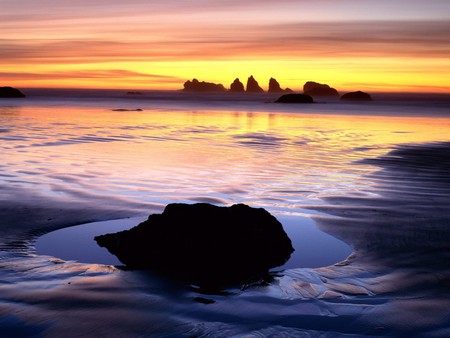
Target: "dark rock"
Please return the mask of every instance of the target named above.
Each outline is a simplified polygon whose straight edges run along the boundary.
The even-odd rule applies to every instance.
[[[294,250],[288,237],[277,219],[261,208],[252,208],[243,204],[237,204],[230,207],[220,207],[204,203],[196,204],[168,204],[163,213],[150,215],[148,220],[127,231],[97,236],[95,239],[100,246],[105,247],[130,269],[155,269],[205,287],[217,287],[235,283],[244,283],[264,276],[271,268],[284,264]]]
[[[143,95],[143,93],[138,91],[131,91],[127,92],[127,95]]]
[[[287,94],[283,95],[274,102],[276,103],[314,103],[313,99],[311,96],[304,94]]]
[[[199,92],[222,92],[226,91],[225,87],[221,84],[210,83],[208,82],[203,81],[201,82],[194,78],[192,81],[186,81],[184,84],[184,91]]]
[[[122,112],[133,111],[143,111],[143,110],[139,108],[135,109],[124,109],[121,108],[117,109],[112,109],[112,111]]]
[[[236,78],[232,84],[230,86],[230,92],[237,92],[242,93],[240,92],[245,92],[244,86],[242,82],[240,82],[239,78]]]
[[[341,100],[352,101],[372,101],[372,100],[371,96],[367,93],[361,91],[357,91],[355,92],[350,92],[343,95],[342,94]]]
[[[272,78],[271,77],[269,81],[269,85],[268,92],[271,93],[281,93],[285,91],[280,87],[280,85],[276,79]]]
[[[294,91],[289,88],[283,89],[281,87],[277,80],[273,78],[270,78],[269,83],[269,87],[268,92],[271,93],[294,93]]]
[[[336,89],[333,88],[326,84],[322,84],[311,81],[309,81],[304,84],[303,89],[304,93],[311,96],[331,96],[338,97],[339,95]]]
[[[216,302],[213,300],[208,298],[200,297],[195,297],[194,300],[195,301],[199,303],[206,304],[206,305],[210,304],[214,304]]]
[[[265,91],[260,87],[258,83],[254,78],[255,77],[251,76],[248,79],[246,89],[247,92],[256,93],[261,93]]]
[[[24,94],[17,89],[10,87],[0,87],[0,98],[22,98],[26,97]]]

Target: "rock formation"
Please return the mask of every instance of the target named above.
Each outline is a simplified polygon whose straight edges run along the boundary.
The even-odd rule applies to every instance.
[[[311,96],[331,96],[338,97],[339,95],[336,89],[333,88],[326,84],[321,84],[316,82],[310,81],[309,81],[304,84],[303,89],[304,93]]]
[[[131,269],[154,269],[206,288],[223,286],[233,283],[244,283],[264,276],[271,268],[284,264],[294,250],[289,239],[278,220],[262,208],[252,208],[243,204],[237,204],[230,207],[220,207],[204,203],[196,204],[168,204],[162,214],[149,215],[148,220],[129,230],[116,233],[97,236],[95,239],[100,246],[105,247]]]
[[[294,91],[289,88],[283,89],[281,87],[277,80],[274,78],[270,78],[269,83],[269,87],[268,92],[271,93],[294,93]]]
[[[10,87],[0,87],[0,98],[24,98],[25,96],[24,94],[17,89]]]
[[[254,78],[255,77],[251,76],[248,79],[246,88],[246,92],[257,93],[261,93],[265,91],[260,87],[258,83]]]
[[[268,92],[271,93],[281,93],[285,91],[280,87],[280,85],[276,79],[272,78],[271,77],[269,81],[269,85]]]
[[[341,100],[350,101],[372,101],[372,100],[371,96],[367,93],[361,91],[357,91],[355,92],[350,92],[343,95],[342,94]]]
[[[135,111],[144,111],[140,108],[134,109],[125,109],[119,108],[117,109],[112,109],[112,111],[120,112]]]
[[[211,83],[203,81],[201,82],[194,78],[192,81],[186,81],[184,84],[184,91],[197,92],[222,92],[226,91],[226,90],[222,84],[219,84]]]
[[[236,78],[232,84],[230,86],[230,92],[236,92],[240,93],[245,92],[245,90],[244,86],[242,82],[240,82],[239,78]]]
[[[314,103],[313,99],[311,96],[304,94],[287,94],[283,95],[274,102],[276,103]]]

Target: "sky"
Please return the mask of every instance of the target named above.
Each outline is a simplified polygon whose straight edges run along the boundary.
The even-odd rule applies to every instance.
[[[326,83],[340,90],[450,92],[450,0],[444,0],[257,0],[208,1],[204,0],[154,0],[0,0],[0,86],[29,87],[108,88],[127,89],[181,89],[185,81],[193,78],[222,84],[227,88],[236,77],[245,83],[252,74],[263,88],[267,88],[270,76],[276,78],[283,87],[300,90],[306,81]]]

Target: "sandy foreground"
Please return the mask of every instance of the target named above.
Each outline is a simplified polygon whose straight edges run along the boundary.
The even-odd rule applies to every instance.
[[[0,226],[0,324],[2,336],[130,336],[197,336],[210,334],[214,336],[305,335],[334,337],[357,336],[415,336],[444,337],[450,335],[450,246],[450,215],[448,208],[450,197],[450,143],[402,146],[386,155],[369,161],[380,168],[370,179],[380,182],[360,197],[329,196],[326,204],[309,207],[331,215],[315,217],[320,228],[352,245],[355,252],[345,261],[326,268],[286,270],[267,285],[256,285],[243,289],[231,289],[219,294],[203,295],[194,288],[142,272],[119,270],[111,266],[66,262],[52,257],[35,255],[31,241],[41,234],[62,227],[99,220],[121,218],[161,210],[161,205],[127,204],[113,198],[102,209],[93,201],[67,203],[41,196],[35,196],[19,189],[1,188]]]

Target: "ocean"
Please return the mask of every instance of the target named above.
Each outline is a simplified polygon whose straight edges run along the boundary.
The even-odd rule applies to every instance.
[[[316,98],[314,105],[286,105],[273,103],[277,94],[195,94],[182,92],[147,91],[130,95],[126,91],[104,90],[23,89],[28,98],[0,100],[0,337],[108,336],[177,337],[373,337],[450,337],[450,165],[450,95],[373,94],[373,102],[351,103]],[[266,209],[280,220],[296,247],[296,255],[287,265],[274,270],[269,281],[227,288],[211,294],[169,278],[143,271],[129,271],[113,260],[102,261],[92,253],[91,231],[107,232],[117,226],[132,226],[173,202],[227,204],[243,203]],[[78,243],[76,233],[86,236]],[[45,248],[41,248],[44,238],[49,238]]]

